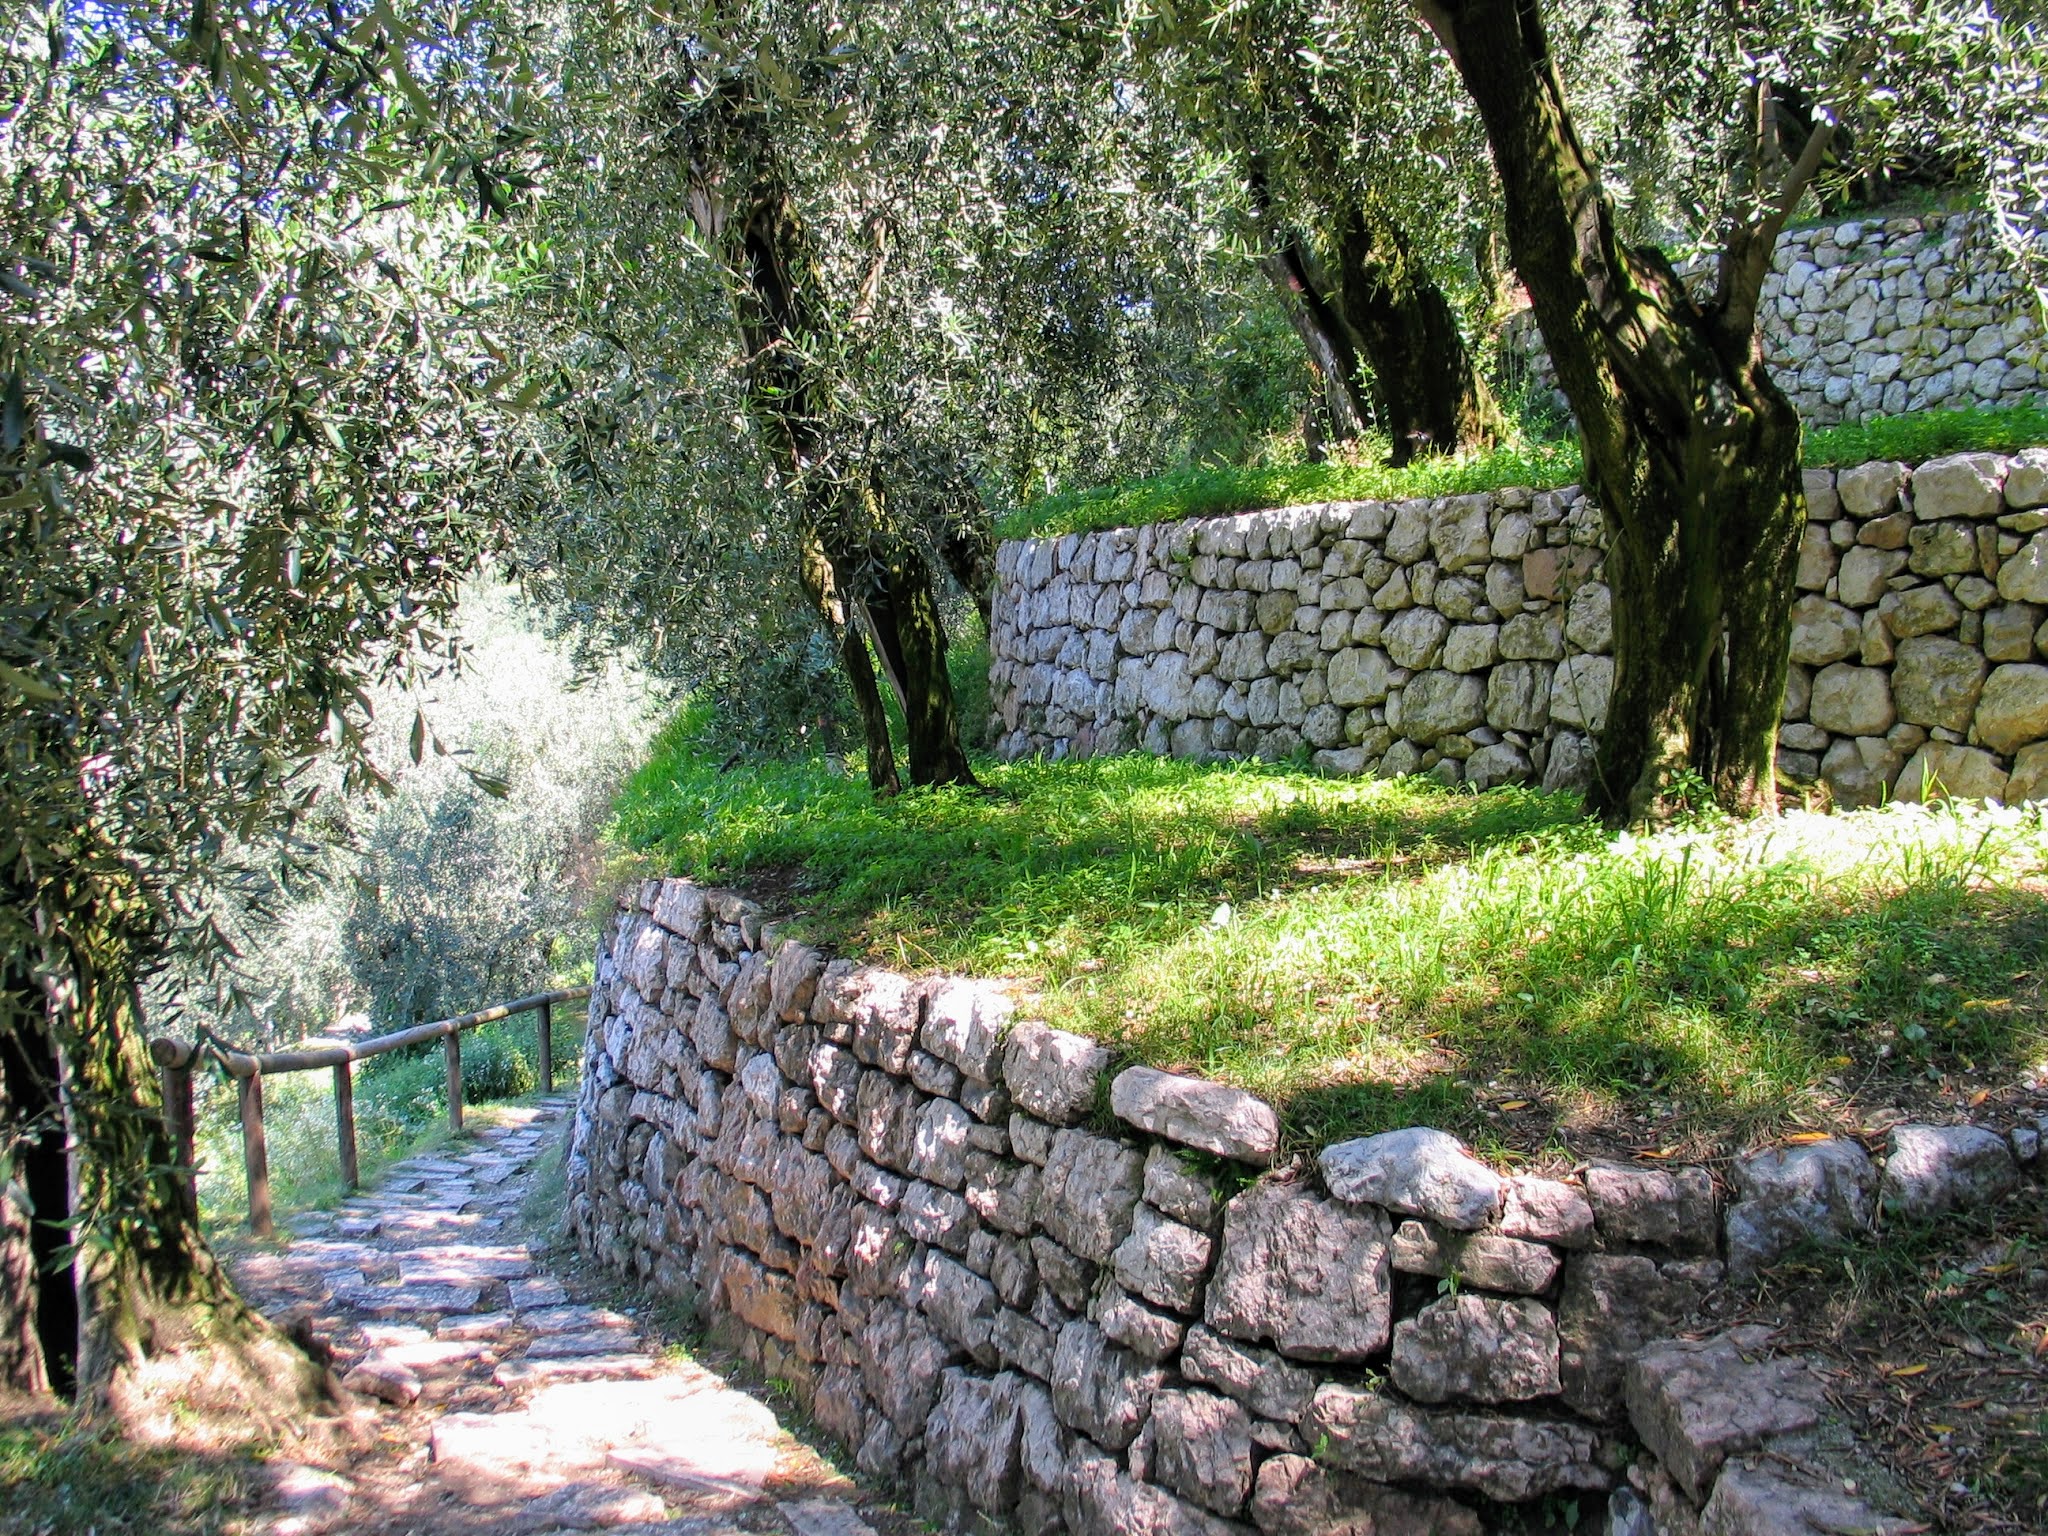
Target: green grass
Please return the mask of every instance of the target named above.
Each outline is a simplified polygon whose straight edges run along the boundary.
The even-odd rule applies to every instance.
[[[0,1533],[22,1536],[118,1536],[223,1536],[248,1529],[256,1503],[255,1462],[238,1455],[199,1455],[188,1451],[148,1447],[120,1439],[117,1431],[84,1430],[53,1414],[0,1425]]]
[[[1839,1099],[1958,1072],[2011,1073],[2045,1058],[2036,966],[2048,943],[2048,835],[2039,810],[1881,811],[1611,837],[1582,821],[1574,798],[1506,788],[1475,796],[1421,780],[1334,780],[1269,765],[1200,766],[1143,757],[983,767],[991,793],[921,792],[874,804],[860,781],[815,764],[773,764],[722,774],[679,724],[621,794],[614,836],[667,868],[775,892],[818,942],[914,970],[956,969],[1017,978],[1048,1021],[1094,1035],[1135,1059],[1219,1077],[1273,1097],[1304,1141],[1423,1121],[1499,1143],[1534,1125],[1721,1140],[1787,1117],[1826,1115]]]
[[[356,1068],[354,1103],[360,1176],[367,1185],[383,1167],[445,1140],[446,1085],[441,1043],[431,1044],[374,1058]],[[336,1139],[331,1071],[317,1071],[265,1076],[264,1115],[274,1211],[280,1213],[332,1206],[344,1197]],[[197,1138],[200,1202],[207,1223],[217,1229],[239,1224],[247,1215],[245,1172],[235,1095],[231,1085],[213,1075],[199,1085]],[[539,1084],[535,1024],[529,1014],[466,1031],[463,1040],[464,1104],[482,1105],[532,1094]],[[573,1081],[580,1054],[579,1021],[573,1010],[558,1014],[553,1043],[557,1083]]]
[[[1032,503],[998,522],[1002,538],[1034,537],[1340,500],[1391,500],[1497,490],[1509,487],[1552,488],[1580,481],[1584,467],[1576,439],[1550,442],[1525,442],[1484,454],[1426,459],[1397,471],[1377,464],[1302,464],[1252,468],[1230,467],[1188,468],[1152,478],[1065,493]],[[2048,408],[2022,406],[1991,410],[1934,411],[1807,431],[1804,460],[1811,467],[1842,467],[1884,458],[1916,463],[1957,451],[2008,451],[2048,442]]]

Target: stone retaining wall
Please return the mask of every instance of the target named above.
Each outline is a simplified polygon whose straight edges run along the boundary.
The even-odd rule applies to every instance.
[[[1612,684],[1611,615],[1600,510],[1576,487],[1389,502],[1338,503],[1003,544],[991,623],[992,734],[1002,755],[1082,756],[1138,750],[1200,759],[1307,754],[1327,772],[1431,773],[1449,782],[1582,787]],[[2048,449],[2007,458],[1986,453],[1811,473],[1780,766],[1794,781],[1825,780],[1839,806],[1918,798],[1930,777],[1957,795],[2023,800],[2048,791]]]
[[[2011,1191],[2039,1154],[2039,1129],[1900,1128],[1883,1169],[1850,1140],[1765,1152],[1736,1163],[1730,1204],[1704,1169],[1592,1165],[1565,1179],[1500,1175],[1443,1133],[1417,1128],[1332,1146],[1312,1166],[1271,1172],[1280,1129],[1271,1107],[1234,1089],[1137,1067],[1115,1074],[1097,1043],[1027,1020],[996,985],[859,968],[778,936],[743,897],[668,879],[629,892],[603,932],[569,1172],[570,1226],[584,1252],[629,1277],[700,1305],[724,1337],[794,1393],[870,1474],[903,1480],[933,1523],[1084,1536],[1320,1536],[1537,1529],[1568,1499],[1622,1533],[1782,1531],[1755,1516],[1821,1498],[1852,1506],[1839,1529],[1881,1529],[1870,1512],[1828,1487],[1744,1456],[1816,1425],[1823,1408],[1811,1373],[1748,1331],[1691,1344],[1659,1342],[1712,1323],[1726,1273],[1760,1266],[1795,1244]]]
[[[2042,390],[2043,340],[2027,288],[1998,247],[1988,215],[1970,212],[1884,219],[1862,219],[1790,231],[1780,237],[1762,292],[1759,317],[1767,364],[1809,424],[1822,426],[1926,409],[2009,406],[2037,399]],[[1532,316],[1524,310],[1502,329],[1503,350],[1522,359],[1540,385],[1555,389],[1555,376]],[[1712,261],[1681,264],[1681,275],[1702,292],[1714,281]]]

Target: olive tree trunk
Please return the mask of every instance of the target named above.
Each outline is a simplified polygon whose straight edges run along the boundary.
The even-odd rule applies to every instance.
[[[145,1436],[167,1437],[188,1417],[261,1434],[331,1397],[328,1373],[246,1305],[206,1243],[183,1187],[153,1068],[144,1046],[133,960],[139,950],[105,914],[143,905],[136,892],[107,892],[89,878],[46,887],[37,914],[49,940],[40,955],[11,957],[0,998],[8,1034],[0,1069],[4,1076],[4,1136],[33,1208],[28,1248],[34,1269],[22,1285],[16,1251],[7,1248],[8,1303],[33,1310],[33,1319],[10,1314],[4,1348],[10,1377],[27,1386],[40,1381],[71,1396],[89,1414],[109,1416]],[[79,893],[78,902],[52,903],[51,891]]]
[[[1537,0],[1419,0],[1419,9],[1446,47],[1480,112],[1503,187],[1510,251],[1583,436],[1588,483],[1607,520],[1607,576],[1614,602],[1614,680],[1588,810],[1616,825],[1651,813],[1677,773],[1690,769],[1733,811],[1774,809],[1773,743],[1786,683],[1793,576],[1805,516],[1798,413],[1766,372],[1755,327],[1756,305],[1772,245],[1826,143],[1818,133],[1781,188],[1776,207],[1737,227],[1722,257],[1717,292],[1697,301],[1658,250],[1624,245],[1615,228],[1614,210],[1573,128]]]

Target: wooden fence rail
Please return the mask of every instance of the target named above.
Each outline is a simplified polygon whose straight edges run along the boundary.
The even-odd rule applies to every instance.
[[[359,1167],[353,1099],[353,1063],[438,1038],[443,1040],[450,1130],[461,1132],[464,1116],[460,1037],[464,1031],[530,1011],[537,1014],[537,1040],[542,1091],[553,1090],[552,1037],[554,1004],[587,1000],[591,988],[582,986],[535,994],[499,1006],[354,1042],[310,1040],[289,1051],[249,1053],[158,1037],[149,1043],[152,1057],[161,1071],[166,1118],[189,1210],[197,1212],[193,1069],[210,1058],[236,1081],[248,1193],[248,1225],[256,1235],[271,1236],[273,1227],[264,1118],[264,1076],[326,1068],[332,1069],[340,1170],[347,1189],[359,1187]]]

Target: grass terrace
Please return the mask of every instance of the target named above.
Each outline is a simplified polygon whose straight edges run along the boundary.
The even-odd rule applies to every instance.
[[[1625,1150],[1697,1156],[1791,1128],[1861,1127],[1890,1108],[1932,1109],[2048,1070],[2041,973],[2048,950],[2048,833],[2040,808],[1909,808],[1743,824],[1709,817],[1653,836],[1611,835],[1583,822],[1574,798],[1506,788],[1475,796],[1422,780],[1333,780],[1281,765],[1202,766],[1143,757],[981,767],[989,792],[917,792],[877,805],[861,780],[822,764],[765,764],[730,772],[684,716],[621,795],[612,836],[655,868],[738,885],[796,916],[796,931],[837,951],[916,971],[956,970],[1014,978],[1049,1022],[1096,1036],[1132,1059],[1229,1080],[1275,1100],[1297,1145],[1418,1122],[1440,1125],[1498,1152]]]
[[[1554,441],[1520,440],[1488,453],[1426,459],[1397,470],[1376,462],[1272,465],[1260,467],[1192,467],[1146,479],[1064,493],[1034,502],[999,521],[998,532],[1002,538],[1025,538],[1341,500],[1389,500],[1491,491],[1509,487],[1549,488],[1579,482],[1584,470],[1576,436]],[[1914,464],[1959,451],[2010,451],[2048,442],[2048,408],[2035,406],[1988,410],[1936,411],[1807,431],[1804,458],[1809,467],[1842,467],[1886,458]]]

